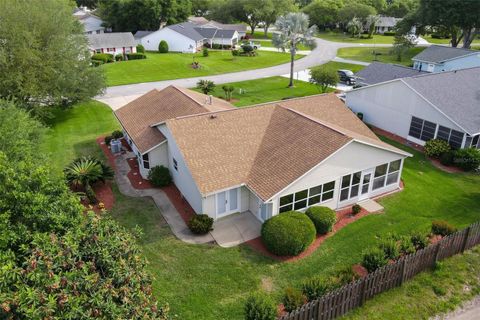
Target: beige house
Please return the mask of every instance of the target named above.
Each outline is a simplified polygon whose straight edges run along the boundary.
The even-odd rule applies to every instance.
[[[138,156],[142,176],[146,177],[150,168],[155,165],[163,165],[169,168],[175,184],[197,213],[205,213],[216,219],[238,212],[251,212],[261,221],[288,210],[304,210],[311,205],[322,205],[337,209],[400,188],[400,178],[404,160],[409,154],[381,141],[333,94],[319,95],[282,101],[242,108],[234,108],[225,101],[203,95],[196,92],[171,86],[161,91],[152,91],[116,111],[116,115],[123,127],[128,140]]]

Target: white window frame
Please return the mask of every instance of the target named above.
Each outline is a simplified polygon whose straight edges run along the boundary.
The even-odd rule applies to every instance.
[[[280,213],[293,210],[303,210],[308,208],[312,206],[322,204],[331,200],[334,198],[335,186],[335,180],[333,180],[328,182],[295,192],[279,197],[278,204],[278,212]],[[285,204],[281,205],[281,198],[287,197],[292,195],[292,202]],[[308,195],[304,198],[296,199],[296,194],[297,194],[306,190]],[[306,206],[301,208],[295,209],[295,204],[302,201],[306,201]],[[320,196],[320,201],[315,203],[310,204],[311,198],[317,197]],[[320,186],[320,192],[313,194],[311,190]],[[324,188],[325,184],[326,185],[333,183],[333,188],[326,190]],[[291,206],[291,210],[281,211],[282,208],[289,207],[287,206]],[[331,194],[328,198],[324,199],[325,194]]]
[[[345,175],[343,175],[340,179],[340,181],[339,202],[345,202],[358,197],[360,193],[360,188],[362,180],[362,171],[358,171]],[[342,187],[343,182],[343,178],[347,176],[349,176],[349,185],[345,187]],[[353,178],[355,174],[360,173],[360,175],[358,183],[353,184]],[[348,194],[346,199],[341,200],[342,191],[347,190],[348,188]],[[352,191],[354,187],[358,187],[357,190],[357,194],[353,196],[352,195]]]

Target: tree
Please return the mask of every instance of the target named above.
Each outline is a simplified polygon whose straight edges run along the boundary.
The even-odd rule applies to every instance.
[[[370,15],[366,18],[366,22],[365,25],[368,30],[368,38],[372,38],[375,31],[375,26],[379,19],[379,17],[375,15]]]
[[[290,67],[290,77],[289,88],[294,86],[293,81],[294,63],[298,45],[301,44],[314,48],[315,44],[313,36],[317,29],[315,25],[310,26],[309,18],[306,14],[299,12],[296,13],[288,13],[287,15],[279,17],[276,22],[275,25],[277,32],[273,33],[272,43],[274,47],[281,49],[284,53],[287,49],[290,53],[291,58]]]
[[[310,82],[316,84],[320,88],[322,93],[326,92],[329,86],[336,86],[340,80],[337,72],[333,69],[331,69],[320,66],[321,67],[315,67],[310,70]]]
[[[223,92],[224,90],[226,100],[229,101],[231,100],[233,91],[234,91],[234,87],[231,85],[224,85],[223,87],[222,85]]]
[[[359,18],[355,17],[350,21],[348,22],[347,27],[348,32],[353,36],[351,37],[360,37],[361,33],[362,33],[363,25],[362,21]]]
[[[197,17],[201,17],[205,16],[209,12],[209,8],[211,5],[211,1],[209,0],[192,0],[192,14]]]
[[[399,18],[403,18],[404,17],[411,12],[414,11],[417,4],[417,1],[413,0],[393,0],[387,7],[384,11],[385,15]]]
[[[77,19],[72,16],[73,7],[67,2],[62,0],[38,1],[0,0],[0,99],[14,99],[17,104],[41,114],[45,106],[61,105],[66,106],[92,97],[101,93],[106,84],[103,75],[101,68],[91,68],[90,63],[90,55],[82,28]]]
[[[399,34],[396,34],[394,38],[394,42],[393,46],[392,51],[396,56],[397,61],[401,61],[403,56],[404,55],[412,48],[416,45],[415,44],[409,37]]]
[[[292,0],[269,0],[265,1],[262,12],[260,15],[260,17],[263,23],[264,32],[265,38],[268,34],[268,30],[271,25],[275,23],[276,19],[280,16],[293,11],[297,8]]]
[[[231,10],[233,17],[239,20],[248,24],[251,30],[251,34],[254,35],[255,29],[262,20],[266,11],[269,10],[271,4],[270,0],[229,0]]]
[[[302,10],[305,13],[309,16],[311,23],[316,25],[320,28],[325,28],[329,26],[333,25],[338,22],[339,18],[338,17],[339,10],[342,8],[343,4],[341,1],[331,0],[317,0],[312,2]]]
[[[347,5],[340,9],[338,13],[339,22],[346,23],[350,21],[355,17],[359,19],[363,22],[370,15],[376,15],[376,11],[374,7],[360,3],[355,2]]]
[[[199,80],[196,87],[201,90],[204,94],[208,94],[214,90],[215,86],[214,82],[209,80]]]
[[[86,7],[90,9],[95,9],[97,6],[99,0],[76,0],[76,3],[78,7],[82,7],[80,6]]]

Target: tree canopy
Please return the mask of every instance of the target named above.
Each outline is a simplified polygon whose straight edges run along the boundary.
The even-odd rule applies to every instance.
[[[342,1],[332,0],[317,0],[310,3],[310,4],[303,8],[303,12],[309,15],[311,23],[317,25],[318,28],[327,27],[333,25],[339,21],[339,17],[338,15],[339,11],[343,6]]]
[[[68,105],[97,95],[103,90],[105,83],[101,69],[90,67],[90,54],[87,49],[87,43],[81,26],[72,14],[73,6],[68,2],[62,0],[40,1],[8,0],[0,0],[0,99],[15,99],[18,104],[31,108],[40,106],[59,105]]]

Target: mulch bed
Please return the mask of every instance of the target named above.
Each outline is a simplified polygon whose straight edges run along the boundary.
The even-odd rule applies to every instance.
[[[457,167],[451,166],[446,166],[444,165],[437,159],[430,158],[432,165],[441,170],[448,173],[460,173],[464,172],[463,170]]]
[[[130,167],[131,170],[128,172],[127,176],[129,179],[132,185],[135,189],[137,189],[141,190],[154,188],[154,186],[147,180],[142,177],[139,170],[138,162],[136,157],[132,157],[127,159],[127,162]]]
[[[115,156],[110,152],[110,148],[105,144],[104,139],[106,137],[102,136],[96,139],[96,142],[99,146],[107,158],[107,160],[112,169],[116,170],[115,160]]]
[[[188,222],[195,214],[195,212],[188,202],[182,197],[180,192],[176,186],[172,182],[172,184],[166,187],[161,188],[166,194],[174,206],[177,210],[184,221],[188,224]]]

